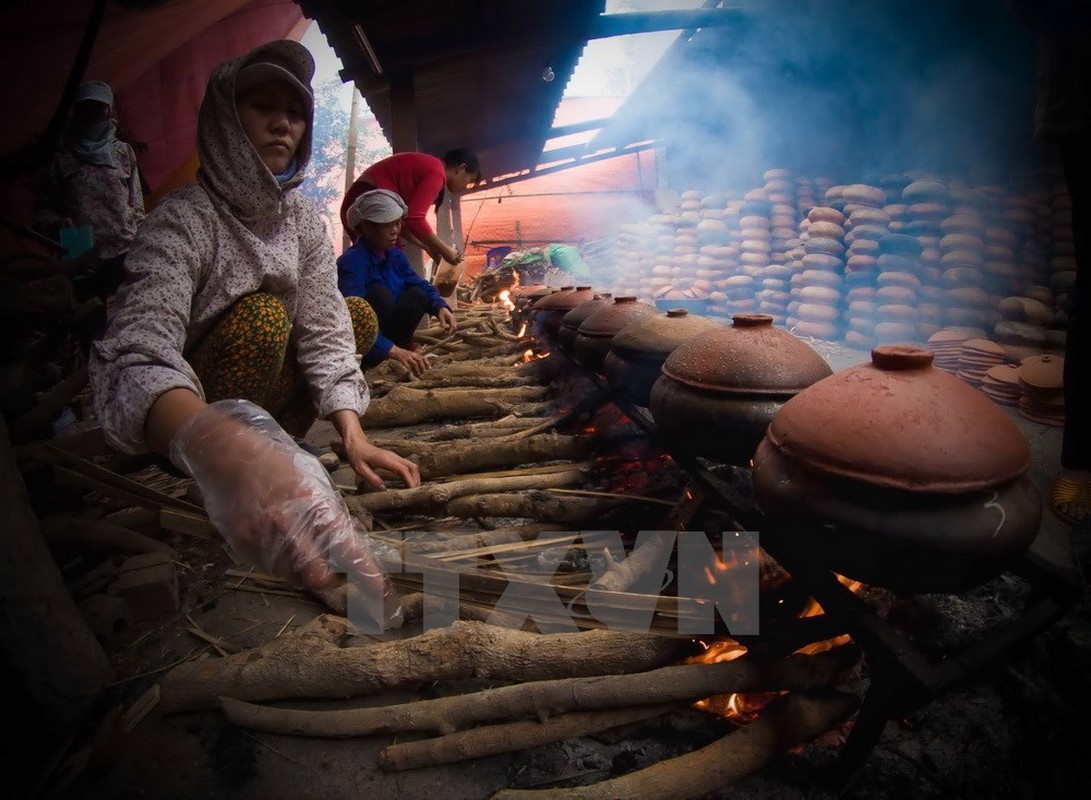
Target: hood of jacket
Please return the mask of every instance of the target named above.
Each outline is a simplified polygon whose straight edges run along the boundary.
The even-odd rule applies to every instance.
[[[313,108],[307,112],[307,127],[295,154],[296,172],[283,186],[279,184],[247,137],[236,108],[235,83],[239,71],[250,62],[273,61],[290,70],[305,86],[309,86],[315,70],[313,58],[307,49],[296,41],[279,40],[264,44],[244,55],[221,64],[210,77],[198,118],[198,152],[200,163],[197,179],[215,199],[226,204],[243,221],[264,219],[282,213],[282,195],[302,182],[311,151],[313,130]]]

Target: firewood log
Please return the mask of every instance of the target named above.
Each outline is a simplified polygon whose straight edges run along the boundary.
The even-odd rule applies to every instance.
[[[603,514],[616,508],[621,501],[608,498],[566,497],[551,494],[544,491],[532,491],[519,494],[490,494],[456,498],[446,505],[443,514],[463,518],[486,517],[509,517],[552,520],[568,525],[580,525],[598,520]]]
[[[449,763],[507,752],[515,752],[550,743],[601,732],[616,727],[660,716],[676,709],[673,705],[640,705],[620,709],[567,713],[541,721],[525,721],[482,727],[424,740],[391,745],[380,752],[378,765],[388,771],[397,771]]]
[[[504,416],[518,405],[543,400],[549,393],[548,387],[529,387],[493,390],[454,389],[448,390],[420,390],[399,386],[392,390],[386,395],[370,404],[362,419],[365,430],[410,425],[433,420]]]
[[[761,769],[779,753],[809,741],[841,724],[855,712],[859,704],[857,696],[838,693],[822,695],[789,695],[772,701],[754,722],[701,749],[610,780],[586,786],[540,790],[500,790],[490,800],[614,800],[618,798],[639,798],[643,800],[681,800],[704,797]]]
[[[530,682],[469,693],[388,706],[330,710],[306,710],[264,706],[226,698],[220,703],[229,721],[260,731],[292,735],[337,738],[408,732],[433,732],[445,734],[497,720],[544,719],[563,713],[693,701],[719,694],[760,692],[799,691],[832,685],[859,661],[860,649],[854,645],[846,645],[815,655],[796,654],[783,661],[767,662],[743,658],[728,662],[669,666],[647,672]]]
[[[401,454],[418,464],[422,480],[428,480],[439,477],[542,462],[583,458],[591,452],[592,442],[588,437],[564,436],[553,434],[545,434],[519,439],[491,439],[454,443],[440,447],[432,445],[419,445]]]
[[[299,697],[340,698],[371,694],[386,689],[407,687],[432,681],[478,678],[520,681],[644,671],[668,664],[678,656],[678,641],[659,636],[599,631],[544,635],[527,633],[474,622],[457,621],[450,626],[405,639],[371,644],[363,647],[343,648],[334,643],[346,635],[346,619],[323,616],[291,636],[283,636],[260,647],[210,661],[181,663],[163,677],[161,688],[163,710],[173,712],[213,708],[219,696],[254,701]]]
[[[440,508],[454,498],[474,494],[570,486],[580,483],[584,478],[588,464],[560,472],[535,475],[521,475],[491,478],[473,478],[466,480],[424,484],[410,489],[396,489],[346,497],[346,502],[353,513],[361,509],[373,512],[394,510],[404,512],[426,512]]]

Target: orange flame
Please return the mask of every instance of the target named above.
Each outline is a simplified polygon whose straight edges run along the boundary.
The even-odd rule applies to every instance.
[[[498,299],[507,311],[511,311],[515,309],[515,305],[510,298],[511,291],[506,289],[499,292]]]
[[[523,338],[526,333],[527,329],[527,323],[523,322],[516,335],[519,339]]]
[[[723,717],[740,725],[752,721],[772,699],[785,692],[759,692],[745,694],[735,693],[710,697],[694,703],[694,707]],[[705,649],[702,654],[688,659],[686,663],[716,663],[734,660],[748,652],[746,647],[733,639],[725,637],[710,644],[700,643]],[[805,654],[812,655],[827,651],[852,640],[848,633],[827,640],[811,643],[797,649],[793,654]],[[812,598],[800,614],[800,618],[822,615],[824,611],[819,603]],[[863,583],[837,575],[840,582],[854,592],[859,591]],[[714,583],[711,573],[706,570],[707,577]]]

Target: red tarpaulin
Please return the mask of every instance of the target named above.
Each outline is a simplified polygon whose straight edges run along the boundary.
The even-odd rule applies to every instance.
[[[209,74],[218,63],[273,38],[299,38],[307,23],[293,0],[171,0],[144,11],[109,4],[83,78],[104,80],[114,88],[118,117],[133,139],[148,146],[137,155],[141,172],[155,196],[166,185],[186,182],[173,178],[190,162],[187,178],[193,174],[197,113]],[[20,3],[4,11],[0,45],[8,79],[0,83],[0,102],[12,111],[0,132],[0,155],[8,155],[26,146],[43,133],[56,110],[90,16],[91,3],[86,0],[41,0]],[[4,213],[24,223],[29,221],[32,201],[24,181],[8,180],[0,201]]]

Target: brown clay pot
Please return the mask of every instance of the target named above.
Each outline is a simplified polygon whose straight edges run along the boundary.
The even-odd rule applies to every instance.
[[[613,304],[613,298],[611,293],[596,293],[593,299],[586,301],[575,307],[563,316],[557,336],[557,341],[562,351],[572,356],[574,352],[575,341],[580,324],[592,313],[601,307]]]
[[[521,287],[513,293],[512,298],[515,308],[512,313],[512,321],[513,327],[516,331],[525,324],[529,325],[533,305],[539,300],[558,291],[557,287],[551,287],[543,285],[535,285],[533,286]]]
[[[563,317],[574,308],[594,298],[595,294],[593,288],[589,286],[580,286],[561,290],[561,291],[543,298],[533,305],[535,335],[543,335],[552,342],[556,341]]]
[[[735,314],[732,327],[719,326],[697,335],[674,350],[663,363],[662,374],[651,389],[649,406],[660,433],[677,449],[726,463],[747,464],[771,421],[785,403],[808,386],[832,374],[829,365],[803,341],[772,324],[772,316],[761,314]]]
[[[872,350],[872,362],[847,369],[796,396],[773,421],[768,433],[771,444],[794,461],[818,473],[906,491],[957,493],[985,490],[1022,475],[1030,465],[1030,452],[1025,438],[1006,413],[976,389],[932,365],[933,353],[927,349],[905,345],[886,345]]]
[[[649,315],[629,323],[612,338],[610,351],[604,360],[603,371],[614,392],[628,400],[643,406],[648,406],[652,386],[659,377],[663,363],[676,348],[703,332],[715,327],[717,323],[707,318],[691,314],[685,309],[670,309],[665,314]]]
[[[1040,496],[1026,473],[1030,462],[1026,440],[1005,412],[969,385],[931,366],[932,352],[922,348],[891,344],[872,350],[872,363],[847,369],[799,393],[776,415],[754,458],[754,492],[768,518],[825,566],[847,577],[905,592],[960,591],[988,579],[1029,546],[1042,520]]]
[[[655,313],[655,307],[639,301],[634,297],[617,297],[612,304],[595,310],[579,326],[573,347],[575,360],[585,368],[598,373],[602,372],[604,360],[610,349],[611,339],[627,324],[641,317]]]

